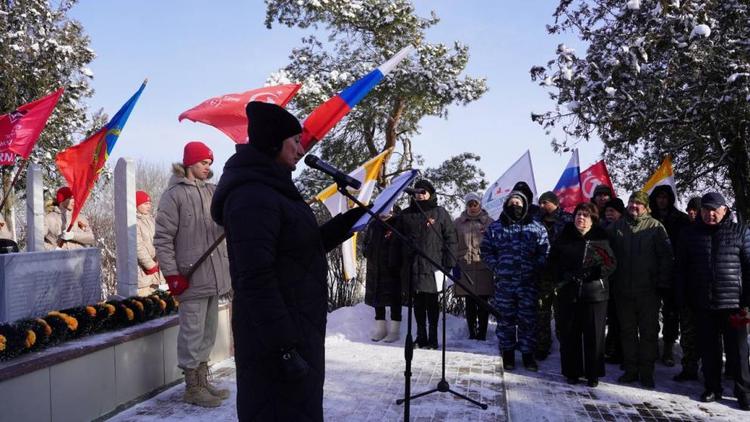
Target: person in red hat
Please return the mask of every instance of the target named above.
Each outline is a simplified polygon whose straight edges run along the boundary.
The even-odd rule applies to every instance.
[[[140,296],[148,296],[164,281],[156,257],[156,251],[153,243],[155,232],[155,222],[152,213],[152,204],[151,199],[147,192],[140,190],[136,192],[136,218],[137,240],[138,282],[138,289],[137,294]]]
[[[177,342],[178,365],[185,373],[186,388],[183,400],[188,403],[204,407],[218,407],[229,395],[229,390],[216,388],[207,381],[209,355],[215,342],[217,330],[219,297],[230,292],[231,286],[226,246],[223,241],[204,261],[196,262],[223,233],[223,229],[212,220],[209,209],[217,185],[207,182],[212,176],[213,152],[201,141],[193,141],[185,144],[182,162],[173,164],[173,173],[166,190],[160,198],[155,224],[154,243],[158,264],[173,295],[179,297],[179,332]],[[188,273],[192,270],[192,275],[188,278]]]
[[[88,221],[84,214],[80,213],[69,231],[67,229],[70,223],[69,220],[73,210],[75,202],[72,191],[69,187],[65,186],[60,188],[56,192],[52,210],[45,217],[45,223],[46,233],[44,238],[45,250],[65,249],[68,250],[93,246],[95,243],[95,237]]]

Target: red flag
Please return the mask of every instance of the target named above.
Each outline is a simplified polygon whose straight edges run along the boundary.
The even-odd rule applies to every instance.
[[[96,182],[130,114],[146,85],[145,80],[139,89],[120,109],[111,120],[91,136],[80,143],[58,153],[55,159],[58,169],[68,183],[72,191],[75,202],[68,231],[71,229]]]
[[[301,84],[282,85],[265,87],[237,94],[229,94],[209,99],[179,115],[178,120],[188,119],[195,122],[199,122],[213,126],[224,133],[237,143],[248,143],[247,131],[248,123],[245,111],[246,103],[253,101],[262,101],[276,104],[283,107],[291,100],[300,88]]]
[[[106,160],[107,149],[106,138],[108,128],[105,126],[89,138],[74,146],[60,152],[56,157],[56,163],[61,173],[68,182],[72,191],[75,200],[73,213],[68,230],[72,227],[92,189]]]
[[[15,161],[15,154],[19,155],[26,159],[28,158],[45,125],[64,89],[61,88],[51,94],[21,106],[13,112],[0,116],[0,165],[12,165]]]
[[[612,183],[604,161],[600,160],[587,169],[580,173],[580,180],[583,193],[586,200],[590,200],[596,187],[599,185],[605,185],[610,187],[610,188],[616,198],[616,192]]]

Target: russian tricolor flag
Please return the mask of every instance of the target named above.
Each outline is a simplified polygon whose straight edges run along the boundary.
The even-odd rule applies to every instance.
[[[571,157],[558,182],[553,191],[558,197],[560,201],[560,206],[566,211],[571,212],[579,203],[583,202],[583,197],[580,182],[580,171],[578,150],[574,149]]]
[[[390,59],[347,88],[318,107],[308,116],[303,125],[303,130],[301,138],[301,143],[307,152],[330,131],[332,127],[337,123],[358,103],[389,73],[407,56],[414,50],[414,46],[407,46],[398,52]]]

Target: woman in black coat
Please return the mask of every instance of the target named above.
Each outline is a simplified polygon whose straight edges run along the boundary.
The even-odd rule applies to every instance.
[[[291,174],[304,151],[299,142],[301,127],[296,118],[279,106],[260,102],[252,102],[247,105],[249,145],[243,145],[227,162],[212,202],[211,211],[213,219],[225,228],[233,289],[232,320],[237,376],[237,413],[240,421],[323,421],[324,343],[327,313],[327,268],[326,253],[350,236],[348,231],[364,211],[357,209],[338,216],[319,228],[313,214],[292,181]]]
[[[400,339],[400,326],[402,318],[402,290],[400,274],[400,260],[396,255],[394,245],[396,238],[392,231],[376,221],[372,221],[369,225],[364,242],[364,254],[367,259],[367,265],[365,297],[365,304],[375,308],[375,325],[370,337],[374,341],[395,342]],[[389,212],[379,216],[384,221],[394,223],[393,213]],[[386,324],[386,307],[390,307],[390,321]]]
[[[447,269],[452,269],[456,263],[457,235],[453,221],[449,213],[443,207],[438,206],[435,189],[429,181],[423,179],[416,182],[414,187],[421,190],[422,194],[417,194],[409,206],[399,215],[396,227],[430,258]],[[421,348],[437,349],[438,345],[437,335],[439,314],[438,291],[435,273],[438,269],[421,256],[413,252],[405,245],[401,245],[402,260],[401,277],[403,287],[408,290],[410,279],[414,296],[414,313],[417,324],[417,332],[416,345]],[[429,321],[429,335],[427,328],[427,321]]]
[[[609,285],[608,278],[614,271],[616,262],[605,231],[598,224],[599,219],[597,207],[590,203],[582,203],[577,206],[574,212],[574,222],[566,224],[557,240],[553,245],[550,255],[550,260],[556,280],[556,295],[558,312],[556,320],[560,333],[560,349],[562,372],[570,384],[577,384],[581,376],[586,376],[589,387],[596,387],[600,376],[604,376],[604,340],[607,304],[609,296]]]

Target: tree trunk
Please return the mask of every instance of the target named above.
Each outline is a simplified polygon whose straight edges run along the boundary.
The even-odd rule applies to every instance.
[[[383,150],[395,146],[397,139],[397,128],[405,107],[404,99],[398,97],[395,101],[387,123],[385,133],[386,141]]]

